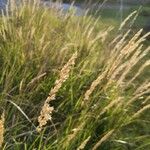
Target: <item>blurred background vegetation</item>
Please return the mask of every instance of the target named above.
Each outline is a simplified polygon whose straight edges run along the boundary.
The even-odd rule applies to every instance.
[[[92,7],[93,7],[93,11],[92,12],[94,15],[96,10],[97,12],[97,16],[102,16],[102,21],[106,26],[111,23],[114,26],[116,26],[120,24],[124,18],[126,18],[129,14],[135,10],[139,10],[139,14],[135,23],[133,27],[134,30],[141,28],[144,28],[145,33],[146,32],[150,31],[150,0],[75,0],[76,4],[79,6],[85,7],[87,6],[91,8]],[[62,1],[65,3],[70,3],[74,2],[74,0],[59,0]],[[100,7],[99,11],[96,9],[99,9],[92,6],[96,3],[100,4],[95,6],[99,6],[100,6]],[[104,5],[102,6],[99,5]]]

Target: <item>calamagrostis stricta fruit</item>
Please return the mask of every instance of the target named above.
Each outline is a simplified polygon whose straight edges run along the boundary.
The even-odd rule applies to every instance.
[[[145,104],[150,101],[150,96],[149,96],[141,103],[144,104]]]
[[[93,146],[92,150],[97,150],[101,144],[110,138],[114,132],[114,129],[111,130],[100,139],[100,141],[98,141],[94,147]]]
[[[87,144],[91,137],[90,135],[86,140],[85,139],[77,149],[78,150],[83,150]]]
[[[39,127],[38,125],[37,130],[39,133],[42,129],[44,125],[45,126],[49,120],[53,119],[52,118],[51,116],[54,109],[54,108],[49,105],[49,102],[53,100],[55,100],[56,94],[59,90],[64,82],[68,79],[71,68],[74,66],[76,58],[77,58],[77,52],[75,52],[71,58],[69,60],[64,66],[60,72],[59,77],[59,79],[55,81],[55,85],[53,89],[51,89],[51,90],[48,97],[47,98],[42,109],[40,113],[40,116],[38,117]]]
[[[134,119],[140,116],[144,111],[149,110],[150,110],[150,104],[149,104],[145,106],[134,114],[132,117],[132,119]]]
[[[150,82],[146,80],[142,85],[141,83],[141,87],[140,85],[135,92],[133,94],[134,96],[126,103],[126,107],[127,107],[133,103],[141,97],[143,97],[143,95],[148,94],[150,93]]]
[[[0,147],[1,149],[4,139],[4,122],[5,120],[4,111],[2,115],[1,114],[0,127]]]
[[[65,145],[64,146],[66,146],[62,148],[62,149],[66,149],[64,148],[67,147],[69,144],[70,146],[70,144],[78,135],[79,133],[80,135],[80,130],[81,132],[84,128],[85,124],[85,122],[81,122],[81,124],[77,125],[78,126],[71,131],[71,134],[68,135],[65,141]]]
[[[95,79],[92,83],[90,87],[86,92],[84,96],[84,101],[90,100],[89,99],[89,98],[95,89],[101,82],[106,75],[107,73],[107,71],[105,71],[96,78],[98,79]]]
[[[126,18],[125,19],[121,24],[119,28],[119,30],[122,30],[124,26],[125,26],[129,19],[130,20],[132,17],[133,16],[138,13],[136,12],[138,11],[134,11]]]

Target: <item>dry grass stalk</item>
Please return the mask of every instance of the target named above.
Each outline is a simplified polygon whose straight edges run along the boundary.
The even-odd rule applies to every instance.
[[[142,104],[146,104],[150,99],[150,96],[148,96],[142,103]]]
[[[101,41],[104,42],[106,41],[108,34],[115,28],[110,26],[102,35]]]
[[[92,150],[97,150],[101,144],[107,140],[111,137],[115,130],[113,129],[111,130],[100,139],[100,141],[98,141],[94,147],[93,146]]]
[[[124,47],[125,47],[129,44],[125,45],[127,43],[126,40],[126,39],[131,31],[130,28],[123,36],[123,38],[121,35],[117,37],[121,39],[117,42],[117,43],[115,47],[113,49],[110,54],[111,58],[108,62],[107,67],[109,71],[108,74],[108,75],[112,76],[109,78],[114,79],[123,68],[127,66],[126,65],[125,63],[123,64],[121,64],[123,56],[122,53],[122,49],[124,49]],[[111,44],[115,43],[117,39],[115,39]]]
[[[129,44],[126,44],[122,49],[122,43],[123,45],[122,41],[121,44],[119,41],[119,46],[115,46],[117,47],[112,51],[114,51],[114,57],[111,58],[111,60],[109,60],[108,64],[109,70],[108,74],[110,75],[114,73],[112,72],[115,72],[116,68],[118,68],[119,65],[120,67],[120,65],[125,57],[126,56],[128,55],[129,56],[132,52],[136,50],[136,49],[139,45],[140,44],[135,44],[137,39],[138,39],[142,32],[142,30],[141,30],[137,32],[134,36],[128,43]],[[115,50],[116,48],[120,50],[118,51],[115,52]]]
[[[91,137],[90,135],[86,140],[85,139],[77,149],[78,150],[83,150],[87,144]]]
[[[127,45],[122,48],[122,46],[118,46],[119,50],[121,47],[121,51],[120,49],[119,54],[116,50],[116,52],[113,50],[115,54],[112,55],[116,56],[118,57],[112,57],[112,58],[108,63],[108,67],[109,73],[108,71],[108,76],[109,78],[109,75],[111,80],[115,80],[116,76],[120,74],[120,75],[119,81],[117,78],[117,84],[118,86],[122,86],[125,78],[132,69],[139,61],[145,57],[145,55],[149,53],[150,49],[150,47],[147,48],[143,51],[142,52],[143,45],[141,44],[149,34],[149,33],[146,34],[140,38],[139,38],[143,30],[142,29],[136,33],[133,38],[129,41]],[[135,76],[137,76],[134,78],[133,76],[133,80],[130,83],[142,72],[145,67],[149,65],[149,61],[146,61],[144,65],[143,65]],[[121,38],[120,43],[119,45],[122,45],[123,43]],[[126,87],[129,85],[127,82]],[[126,59],[125,63],[124,60],[124,59]],[[108,83],[110,84],[110,80]],[[124,37],[123,40],[124,38],[123,42],[125,39]],[[120,72],[121,72],[122,72],[121,75]],[[124,72],[123,70],[124,68]],[[117,46],[116,47],[117,49]]]
[[[142,65],[138,71],[133,77],[133,78],[129,80],[131,81],[128,81],[127,86],[133,82],[137,77],[141,75],[141,74],[145,69],[146,67],[150,66],[150,60],[148,61],[147,61]]]
[[[135,50],[137,50],[134,48],[138,47],[137,44],[139,45],[141,42],[139,42],[143,40],[141,40],[137,42],[137,41],[142,33],[143,31],[143,29],[142,29],[138,31],[130,40],[126,45],[127,46],[124,46],[121,50],[121,54],[125,54],[123,55],[128,54],[129,55],[130,54]],[[126,34],[129,35],[130,31]],[[140,39],[142,39],[141,37]]]
[[[125,64],[122,63],[124,55],[120,52],[121,53],[117,55],[119,56],[115,58],[114,56],[114,60],[111,61],[110,59],[110,62],[107,63],[109,63],[107,69],[108,67],[109,72],[108,70],[108,77],[114,76],[113,77],[113,78],[125,67],[128,65],[124,63]]]
[[[119,28],[119,30],[122,30],[123,28],[126,24],[131,18],[131,17],[137,13],[137,11],[134,11],[126,18],[125,19],[121,24]]]
[[[19,93],[22,93],[23,89],[24,78],[23,78],[20,83],[19,88]]]
[[[49,102],[53,100],[55,100],[56,95],[59,90],[64,82],[68,79],[71,68],[74,66],[76,58],[77,58],[77,52],[75,52],[71,58],[69,60],[64,66],[60,72],[59,77],[59,79],[55,81],[55,85],[53,89],[51,89],[51,90],[48,97],[47,98],[42,109],[40,113],[40,116],[38,117],[39,127],[38,125],[37,130],[39,133],[42,129],[44,125],[45,126],[49,120],[53,119],[52,118],[51,116],[54,109],[53,107],[49,106]]]
[[[139,15],[139,11],[137,9],[137,13],[135,14],[133,19],[131,20],[129,28],[131,28],[133,26]]]
[[[145,80],[136,90],[133,94],[133,95],[137,95],[137,94],[141,93],[150,87],[150,81],[149,80]]]
[[[116,57],[117,54],[118,54],[118,52],[124,45],[126,43],[126,39],[129,35],[130,34],[131,30],[129,29],[123,36],[122,35],[119,35],[111,43],[110,46],[113,46],[117,42],[117,44],[115,46],[112,51],[111,54],[113,54],[112,56],[113,56],[113,58]],[[116,55],[114,55],[114,52]],[[119,39],[120,39],[120,40]],[[118,40],[119,40],[119,41]]]
[[[90,87],[86,92],[84,96],[84,101],[87,101],[88,100],[90,96],[98,85],[102,82],[103,78],[106,76],[107,72],[108,71],[104,71],[103,73],[99,75],[97,79],[93,81]]]
[[[58,91],[64,82],[68,79],[70,70],[71,70],[72,66],[74,66],[76,58],[77,58],[77,52],[74,54],[73,55],[69,60],[65,66],[64,66],[60,72],[59,77],[59,78],[60,79],[56,80],[54,88],[50,91],[49,96],[46,101],[47,103],[50,102],[50,101],[55,99],[55,96]]]
[[[1,148],[4,141],[4,130],[5,132],[4,126],[5,118],[4,111],[1,116],[0,125],[0,148]]]
[[[126,62],[123,64],[115,70],[115,71],[110,77],[110,81],[109,79],[108,86],[111,82],[111,81],[116,79],[117,75],[119,75],[121,71],[123,71],[125,68],[127,64],[127,62]]]
[[[118,105],[122,104],[120,103],[124,101],[120,101],[123,99],[120,97],[119,98],[115,100],[111,100],[113,101],[111,102],[105,107],[104,108],[99,115],[99,116],[103,114],[107,111],[111,109],[111,108],[115,106],[115,109]]]
[[[34,78],[28,83],[26,89],[27,87],[27,89],[31,87],[41,80],[42,79],[47,75],[46,71],[45,73],[43,73],[40,75]]]
[[[142,59],[142,57],[140,57],[143,55],[140,55],[139,57],[140,52],[141,53],[140,51],[142,48],[142,44],[130,59],[129,61],[128,59],[128,64],[127,64],[125,69],[124,70],[122,74],[117,82],[118,85],[122,85],[123,81],[128,73],[129,73],[134,66],[138,63],[140,59]]]
[[[65,143],[67,143],[63,146],[66,146],[63,148],[66,149],[64,148],[67,147],[74,138],[76,138],[79,132],[82,131],[85,125],[85,122],[82,122],[81,124],[76,127],[78,128],[74,128],[72,131],[74,132],[68,135]]]
[[[126,107],[133,103],[134,102],[142,97],[143,97],[143,95],[150,93],[150,89],[147,89],[143,91],[138,94],[135,95],[132,99],[127,102]],[[144,86],[143,89],[145,88]]]
[[[103,78],[107,75],[107,77],[110,77],[110,79],[114,79],[118,74],[119,73],[124,69],[126,70],[122,73],[120,78],[118,82],[118,85],[122,85],[123,81],[124,80],[126,76],[129,72],[137,63],[140,59],[141,59],[149,52],[149,48],[147,48],[142,54],[141,51],[143,45],[140,45],[143,40],[147,37],[148,34],[143,36],[143,37],[138,40],[143,30],[141,28],[141,30],[137,32],[129,42],[123,48],[122,46],[124,45],[126,37],[127,37],[130,32],[130,30],[128,30],[128,31],[118,43],[114,49],[113,50],[115,54],[113,55],[116,57],[112,57],[111,60],[108,61],[108,66],[105,72],[100,75],[91,85],[90,89],[86,91],[84,98],[84,100],[88,100],[90,96],[98,85],[99,84],[100,84]],[[129,60],[124,63],[123,64],[124,58],[125,58],[130,56],[134,51],[134,55]],[[109,80],[108,84],[109,82],[110,84],[111,80]],[[137,49],[138,46],[138,51]],[[115,50],[116,48],[116,52]]]
[[[134,119],[138,117],[145,111],[150,109],[150,104],[149,104],[145,106],[134,114],[132,117],[132,119]]]
[[[114,29],[113,27],[109,27],[106,31],[100,31],[94,39],[89,42],[89,50],[95,42],[99,40],[100,39],[103,43],[107,38],[108,34]]]
[[[112,42],[108,45],[111,46],[112,46],[119,41],[122,37],[122,35],[120,34],[116,36],[117,37],[112,40]]]

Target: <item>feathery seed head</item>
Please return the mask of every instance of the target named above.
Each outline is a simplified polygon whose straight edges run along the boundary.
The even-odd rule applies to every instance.
[[[51,89],[51,90],[48,97],[47,98],[42,109],[40,113],[40,116],[38,117],[39,127],[38,125],[37,130],[39,133],[42,129],[44,125],[45,126],[49,120],[53,119],[52,118],[51,116],[54,109],[54,107],[52,107],[49,105],[50,101],[55,100],[56,96],[57,93],[62,86],[63,83],[68,79],[71,68],[74,66],[76,58],[77,58],[77,52],[75,52],[71,58],[69,60],[64,66],[61,70],[59,76],[59,80],[58,78],[55,82],[55,85],[53,89]]]
[[[1,116],[0,125],[0,146],[1,148],[4,141],[4,129],[5,131],[4,126],[5,118],[4,111]]]

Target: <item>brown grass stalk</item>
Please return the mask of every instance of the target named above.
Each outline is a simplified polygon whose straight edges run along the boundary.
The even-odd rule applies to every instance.
[[[138,117],[145,111],[150,109],[150,104],[149,104],[145,106],[134,114],[132,117],[132,119],[134,119]]]
[[[122,48],[122,44],[119,44],[120,46],[118,46],[119,49],[120,50],[115,52],[113,49],[114,53],[112,54],[116,57],[111,57],[111,60],[108,61],[108,66],[109,70],[108,75],[112,75],[118,67],[118,65],[119,67],[125,57],[129,56],[132,52],[138,50],[135,48],[139,47],[139,42],[137,45],[136,41],[140,36],[143,30],[139,30],[141,31],[138,31],[130,41]]]
[[[55,82],[55,84],[54,88],[52,88],[44,104],[40,113],[40,116],[38,118],[39,125],[38,125],[37,130],[39,133],[42,129],[44,125],[45,126],[49,120],[53,119],[52,118],[51,116],[54,109],[54,108],[49,105],[49,102],[53,100],[55,100],[57,92],[58,92],[64,82],[68,79],[71,68],[74,66],[76,58],[77,58],[77,52],[75,52],[71,58],[69,60],[64,66],[61,70],[59,76],[59,80],[58,78]]]
[[[116,100],[112,100],[107,106],[105,106],[98,116],[102,115],[103,114],[109,110],[113,107],[115,107],[116,108],[119,104],[120,106],[121,102],[123,102],[121,97],[117,98]]]
[[[137,11],[134,11],[126,18],[125,19],[121,24],[119,28],[119,30],[122,30],[123,28],[126,24],[132,17],[133,15],[137,14]]]
[[[148,96],[144,101],[142,104],[146,104],[150,99],[150,96]]]
[[[27,84],[26,89],[30,89],[32,87],[38,82],[44,78],[47,74],[46,72],[44,73],[43,73],[34,78]]]
[[[115,130],[113,129],[111,130],[107,133],[96,143],[92,149],[93,150],[98,150],[98,149],[101,145],[101,144],[107,140],[111,137]]]
[[[5,118],[4,111],[1,116],[0,123],[0,148],[1,148],[4,141],[4,133],[5,129],[4,126]]]
[[[131,99],[127,102],[126,107],[133,103],[137,100],[141,98],[139,97],[143,97],[143,95],[150,93],[150,89],[147,89],[143,91],[138,94],[137,94]],[[144,88],[144,87],[143,86],[143,88]]]
[[[142,104],[146,104],[150,99],[150,96],[148,96],[142,103]]]
[[[136,90],[133,94],[134,96],[138,95],[138,94],[143,92],[149,88],[150,88],[150,81],[148,79],[144,81]]]
[[[89,98],[96,88],[103,80],[104,76],[105,77],[107,73],[107,71],[105,71],[96,78],[98,79],[95,79],[92,83],[90,87],[85,93],[84,97],[84,101],[90,100],[89,99]]]
[[[131,84],[137,77],[141,75],[141,74],[145,69],[146,67],[150,66],[150,60],[148,61],[147,61],[142,65],[138,71],[130,80],[129,82],[128,80],[127,86]]]
[[[77,149],[78,150],[83,150],[87,144],[91,137],[90,135],[87,139],[85,139]]]

